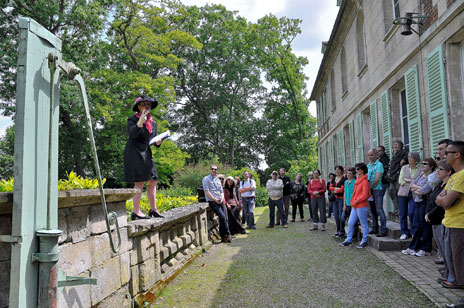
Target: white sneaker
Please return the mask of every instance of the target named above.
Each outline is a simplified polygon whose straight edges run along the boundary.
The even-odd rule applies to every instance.
[[[406,250],[402,250],[401,253],[405,255],[415,255],[415,251],[411,249],[407,248]]]
[[[430,253],[423,250],[421,250],[418,252],[414,254],[418,257],[422,257],[430,255]]]
[[[399,239],[402,240],[406,240],[407,239],[407,235],[406,234],[402,234]]]

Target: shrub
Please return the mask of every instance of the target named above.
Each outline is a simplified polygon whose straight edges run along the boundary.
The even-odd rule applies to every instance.
[[[202,186],[202,179],[210,173],[210,163],[205,161],[198,164],[186,166],[183,170],[177,172],[174,177],[174,188],[182,187],[190,189],[192,192],[196,193],[198,187]],[[232,168],[228,166],[220,164],[216,164],[218,167],[218,174],[230,175]]]
[[[190,189],[196,195],[197,188],[202,185],[202,179],[210,173],[210,165],[215,163],[204,161],[194,165],[189,165],[181,171],[177,172],[174,178],[174,188],[181,187]],[[218,167],[218,174],[223,174],[227,177],[228,175],[233,177],[238,176],[243,180],[243,172],[246,170],[253,174],[253,178],[256,182],[258,188],[260,185],[260,180],[257,171],[252,171],[248,168],[234,169],[226,165],[220,164],[216,164]]]
[[[163,193],[158,193],[156,199],[156,204],[158,209],[161,213],[170,210],[174,208],[183,207],[199,201],[196,196],[171,197],[161,194]],[[140,203],[140,209],[148,214],[150,207],[148,199],[145,192],[142,196]],[[126,201],[126,207],[127,217],[129,218],[133,210],[133,199]]]
[[[158,194],[160,194],[167,197],[186,197],[193,196],[197,194],[197,191],[189,188],[183,187],[174,187],[172,188],[166,189],[162,189],[158,190]]]
[[[256,191],[256,207],[268,206],[268,198],[267,191],[265,187],[258,187]]]

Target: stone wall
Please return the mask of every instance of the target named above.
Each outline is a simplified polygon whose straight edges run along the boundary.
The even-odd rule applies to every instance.
[[[142,307],[144,302],[151,303],[164,285],[200,253],[211,246],[211,239],[216,236],[218,229],[218,221],[206,203],[194,204],[166,212],[164,219],[142,220],[127,222],[125,203],[134,194],[134,190],[123,189],[106,192],[109,210],[117,213],[121,236],[121,247],[118,253],[113,253],[111,249],[99,197],[98,191],[80,191],[60,193],[59,208],[59,228],[63,233],[59,240],[60,255],[58,264],[62,276],[83,276],[97,279],[97,285],[84,285],[59,288],[59,307]],[[10,244],[0,243],[0,271],[7,274],[0,277],[0,308],[8,306],[8,299]],[[11,234],[11,214],[2,214],[0,218],[0,234]],[[117,244],[117,233],[113,231],[113,239]],[[2,208],[2,202],[0,197],[0,208]]]

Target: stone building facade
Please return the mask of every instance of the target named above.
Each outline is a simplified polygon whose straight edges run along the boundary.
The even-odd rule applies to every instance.
[[[464,140],[464,0],[381,0],[375,1],[357,0],[339,1],[340,9],[329,40],[325,45],[323,58],[311,96],[317,105],[319,166],[324,176],[333,171],[336,165],[352,166],[358,162],[366,162],[368,149],[384,144],[389,157],[392,152],[392,145],[395,140],[402,140],[410,151],[420,152],[422,157],[434,156],[438,140],[445,138]],[[414,22],[422,19],[423,25],[412,24],[413,33],[404,36],[402,25],[393,25],[394,18],[406,17],[406,13],[417,13],[412,16],[427,16],[423,18],[413,18]]]

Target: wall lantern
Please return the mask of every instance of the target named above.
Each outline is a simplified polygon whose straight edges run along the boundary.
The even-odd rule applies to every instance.
[[[423,26],[423,21],[429,17],[429,15],[421,16],[414,16],[419,14],[411,12],[409,12],[403,17],[399,17],[393,20],[393,24],[402,26],[401,35],[411,35],[412,33],[413,32],[419,35],[420,35],[419,32],[418,32],[411,27],[412,24],[416,24],[420,27]]]

